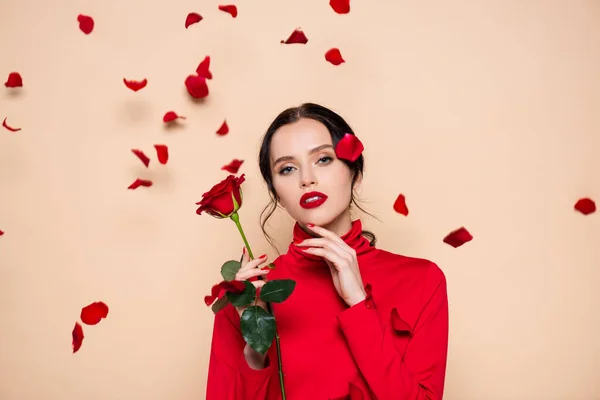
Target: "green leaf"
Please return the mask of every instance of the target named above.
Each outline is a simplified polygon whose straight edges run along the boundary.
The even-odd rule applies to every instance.
[[[213,304],[211,308],[214,314],[215,314],[221,310],[228,304],[230,303],[228,298],[225,296],[224,296],[220,298],[214,303]]]
[[[244,281],[246,288],[241,294],[231,292],[227,291],[226,294],[227,297],[233,306],[237,307],[241,307],[250,304],[255,301],[256,293],[256,289],[252,283],[248,281]]]
[[[261,288],[260,295],[260,299],[266,302],[280,303],[286,300],[291,294],[295,288],[296,282],[292,280],[288,279],[284,279],[280,280],[272,280],[268,282]]]
[[[268,350],[272,343],[276,333],[276,325],[274,316],[259,306],[249,306],[242,314],[240,323],[242,334],[247,344],[256,351],[264,355]]]
[[[241,267],[241,263],[235,260],[229,260],[224,263],[221,268],[221,274],[224,280],[230,282],[234,280],[237,273]]]

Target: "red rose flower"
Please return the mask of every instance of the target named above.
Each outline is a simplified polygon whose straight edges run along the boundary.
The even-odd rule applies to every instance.
[[[224,180],[214,186],[207,192],[202,195],[202,200],[195,204],[200,205],[196,212],[199,216],[204,211],[217,218],[228,218],[240,208],[242,204],[242,197],[241,184],[245,181],[244,173],[239,177],[235,177],[234,175],[230,175]]]

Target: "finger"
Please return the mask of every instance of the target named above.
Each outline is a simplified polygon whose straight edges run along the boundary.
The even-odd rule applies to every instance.
[[[337,254],[342,258],[351,260],[352,258],[351,248],[344,243],[345,247],[343,247],[336,242],[334,242],[327,238],[319,238],[317,239],[307,239],[297,244],[301,249],[305,246],[317,248],[321,248],[328,249]]]
[[[250,270],[254,268],[257,268],[258,266],[266,261],[268,257],[265,253],[263,255],[257,258],[250,260],[249,260],[240,268],[240,272],[242,270]]]
[[[322,236],[322,237],[330,239],[335,242],[341,244],[345,244],[345,243],[339,236],[332,232],[322,227],[311,224],[306,224],[307,228]]]
[[[328,260],[335,265],[337,270],[342,267],[346,262],[343,257],[329,249],[321,248],[308,248],[306,249],[302,248],[301,250],[307,253],[319,256],[324,258]]]
[[[240,262],[241,264],[241,268],[245,268],[244,267],[247,263],[249,260],[249,256],[245,246],[244,246],[242,250],[242,254]]]
[[[341,244],[328,238],[309,238],[311,239],[306,239],[296,244],[297,246],[302,247],[317,247],[328,248],[328,247],[337,252],[341,251],[351,256],[352,249],[344,242]]]
[[[271,270],[263,270],[256,268],[254,269],[248,269],[243,271],[239,271],[236,275],[235,279],[241,281],[247,280],[253,277],[259,276],[263,276],[267,275],[270,271]]]

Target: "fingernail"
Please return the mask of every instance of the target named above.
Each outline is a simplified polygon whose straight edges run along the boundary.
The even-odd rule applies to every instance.
[[[260,269],[263,271],[265,271],[269,272],[271,268],[268,266],[266,266]]]
[[[303,240],[294,240],[294,244],[297,245],[303,242]]]
[[[315,225],[311,223],[307,223],[307,227],[311,228],[315,226]]]
[[[245,251],[246,249],[244,245],[243,250],[243,255],[245,255]]]
[[[259,259],[263,259],[267,257],[267,256],[268,255],[264,254],[260,256]]]

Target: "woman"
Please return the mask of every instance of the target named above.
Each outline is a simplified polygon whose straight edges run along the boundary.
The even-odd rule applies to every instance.
[[[294,292],[285,302],[272,304],[280,339],[287,400],[324,400],[361,399],[394,400],[441,399],[443,394],[448,340],[448,307],[445,276],[431,261],[398,255],[376,248],[374,235],[362,230],[361,220],[351,220],[351,205],[355,203],[354,192],[362,180],[364,159],[362,155],[353,161],[337,158],[335,148],[346,133],[355,134],[342,117],[327,108],[311,103],[283,111],[273,122],[265,134],[259,156],[260,169],[271,195],[272,207],[262,222],[263,231],[266,222],[279,204],[296,222],[293,229],[293,240],[286,253],[276,258],[274,270],[260,269],[267,260],[266,255],[250,261],[246,250],[236,280],[250,280],[258,288],[265,282],[256,278],[263,275],[268,279],[291,279],[296,281]],[[207,386],[207,400],[273,400],[281,397],[275,344],[264,356],[247,346],[240,332],[240,317],[244,307],[236,309],[230,304],[215,317]]]

